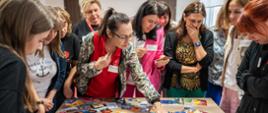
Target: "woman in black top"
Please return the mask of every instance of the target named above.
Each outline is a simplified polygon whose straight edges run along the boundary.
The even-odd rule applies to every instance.
[[[38,48],[42,47],[43,41],[48,35],[50,31],[53,26],[52,20],[47,16],[47,12],[43,5],[39,2],[34,0],[13,0],[8,3],[1,9],[0,24],[0,88],[0,113],[18,113],[33,112],[38,109],[40,113],[44,113],[44,107],[37,96],[33,87],[27,71],[27,67],[25,63],[26,59],[26,55],[34,53]]]
[[[268,70],[268,32],[267,34],[268,26],[268,0],[252,0],[245,6],[244,11],[238,22],[237,26],[240,32],[247,34],[249,39],[255,41],[251,45],[246,52],[241,64],[238,70],[237,76],[237,82],[240,88],[244,90],[245,94],[242,98],[240,105],[236,113],[267,113],[268,109]]]
[[[166,36],[164,51],[164,54],[172,58],[166,67],[167,71],[165,76],[164,87],[167,88],[167,96],[172,97],[204,97],[204,90],[206,90],[208,78],[208,67],[213,59],[213,36],[212,32],[205,28],[202,22],[206,15],[205,8],[203,4],[199,2],[194,2],[187,6],[185,10],[182,18],[175,32],[169,32]]]
[[[75,34],[71,32],[72,30],[72,24],[71,22],[69,13],[63,9],[58,7],[55,8],[55,9],[63,21],[64,23],[64,25],[60,32],[59,31],[62,43],[64,47],[64,51],[65,57],[67,60],[67,72],[66,70],[67,75],[65,80],[64,85],[62,92],[60,92],[63,97],[63,95],[67,98],[70,98],[74,96],[73,93],[72,89],[74,89],[73,85],[73,79],[76,74],[76,67],[78,60],[80,49],[81,44],[78,38]]]
[[[89,33],[97,30],[101,22],[101,5],[99,0],[82,0],[82,13],[84,17],[84,19],[76,26],[75,27],[73,31],[78,37],[80,40],[80,41],[84,40],[81,38]]]

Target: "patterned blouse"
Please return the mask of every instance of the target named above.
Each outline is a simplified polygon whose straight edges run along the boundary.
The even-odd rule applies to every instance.
[[[224,47],[226,40],[226,36],[224,34],[223,30],[219,30],[213,29],[215,30],[211,30],[213,31],[214,39],[214,43],[213,47],[214,51],[214,58],[212,63],[209,67],[209,76],[208,78],[209,82],[215,85],[220,85],[221,83],[220,77],[222,73],[223,69],[224,57]]]
[[[177,41],[179,42],[178,43],[176,47],[176,59],[182,64],[188,66],[195,66],[197,62],[196,56],[195,53],[195,49],[193,43],[187,43],[181,40],[181,39]],[[181,87],[186,89],[189,90],[193,90],[200,87],[200,82],[199,73],[181,73],[181,75],[179,79],[174,77],[177,77],[174,73],[172,82],[174,85],[174,80],[179,80],[179,83]]]
[[[126,89],[126,82],[127,78],[126,73],[126,68],[127,68],[131,71],[131,75],[137,87],[145,96],[148,100],[150,102],[152,102],[159,99],[160,97],[159,93],[158,93],[150,82],[145,74],[142,69],[135,51],[135,50],[130,42],[130,44],[127,48],[122,50],[122,57],[119,65],[118,72],[120,79],[120,84],[119,89],[121,89],[120,92],[120,97],[122,97]],[[86,93],[88,82],[90,79],[96,76],[100,73],[100,71],[95,69],[93,65],[94,65],[95,62],[90,62],[90,57],[94,50],[94,46],[93,42],[94,32],[85,36],[85,40],[82,44],[80,52],[78,67],[79,76],[77,78],[77,82],[78,90],[82,95]]]

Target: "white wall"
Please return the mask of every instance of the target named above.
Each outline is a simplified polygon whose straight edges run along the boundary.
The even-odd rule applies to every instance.
[[[59,7],[64,8],[64,0],[39,0],[45,5],[56,7]]]
[[[147,0],[100,0],[102,7],[103,11],[103,15],[104,13],[107,9],[111,7],[115,9],[116,11],[125,13],[129,16],[134,16],[136,13],[141,4]],[[51,6],[55,6],[62,7],[63,9],[64,5],[64,0],[40,0],[43,4]],[[81,4],[81,2],[83,0],[79,0]]]
[[[177,4],[176,7],[177,5],[176,12],[176,20],[177,22],[180,21],[181,18],[184,10],[186,7],[186,6],[195,1],[199,1],[197,0],[177,0]]]
[[[117,11],[125,13],[130,16],[134,16],[136,13],[141,4],[147,0],[100,0],[101,4],[102,4],[103,12],[105,12],[109,7],[113,7]],[[189,4],[195,1],[199,1],[197,0],[177,0],[177,8],[175,18],[176,16],[176,21],[179,21],[181,19],[182,13],[185,7]],[[63,8],[64,6],[64,0],[39,0],[46,5],[54,6],[58,6]],[[212,2],[213,2],[213,4],[223,3],[221,2],[225,0],[206,0]]]
[[[113,7],[116,10],[120,12],[126,13],[127,15],[131,17],[135,15],[138,9],[142,3],[146,1],[147,0],[100,0],[100,1],[102,5],[103,12],[102,15],[109,7]],[[204,3],[206,8],[207,16],[205,20],[205,24],[209,27],[211,27],[215,25],[216,20],[218,12],[221,6],[222,5],[224,4],[226,0],[199,0]],[[175,18],[176,24],[179,20],[180,22],[181,17],[186,6],[195,1],[200,1],[198,0],[177,0],[176,9],[176,13]],[[40,0],[43,4],[53,6],[64,7],[64,0]],[[80,0],[81,3],[82,0]]]
[[[116,11],[126,13],[129,17],[130,15],[130,17],[135,15],[138,9],[142,3],[146,1],[147,0],[100,0],[102,5],[103,12],[104,12],[110,7],[114,8]]]

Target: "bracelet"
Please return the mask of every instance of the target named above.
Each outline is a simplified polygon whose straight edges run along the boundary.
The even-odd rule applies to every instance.
[[[44,104],[44,101],[42,100],[40,100],[36,102],[37,105]]]

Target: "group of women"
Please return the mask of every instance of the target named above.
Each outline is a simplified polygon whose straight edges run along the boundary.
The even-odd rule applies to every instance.
[[[97,0],[83,0],[81,6],[84,19],[79,24],[72,27],[70,16],[65,10],[58,7],[48,7],[36,0],[5,0],[0,2],[0,80],[0,99],[0,111],[11,113],[40,112],[55,112],[65,98],[80,97],[107,98],[138,97],[144,97],[153,105],[150,112],[166,113],[160,102],[160,96],[175,97],[204,97],[205,95],[214,99],[226,113],[264,113],[267,109],[267,93],[264,89],[268,87],[267,83],[268,47],[268,36],[267,32],[268,26],[268,2],[264,0],[254,0],[250,1],[240,0],[228,0],[219,13],[216,27],[210,30],[202,23],[206,16],[205,6],[200,2],[193,2],[184,9],[180,22],[174,27],[171,20],[171,10],[165,2],[150,0],[143,3],[132,20],[125,14],[111,8],[106,11],[103,17],[101,17],[101,3]]]

